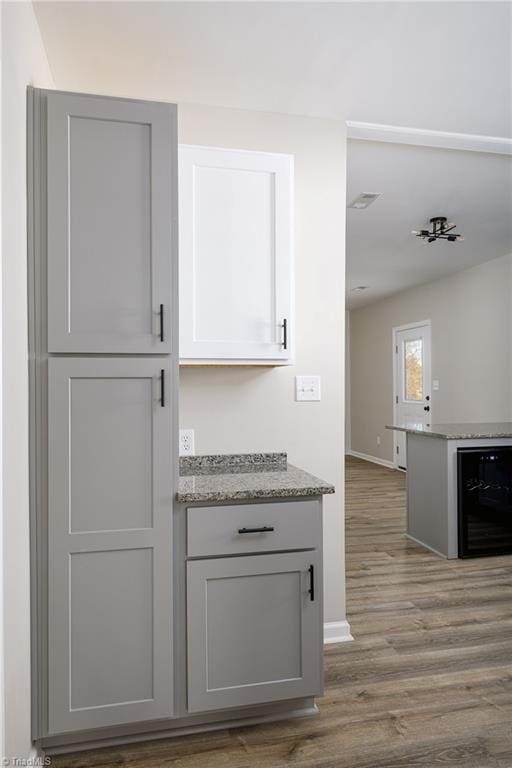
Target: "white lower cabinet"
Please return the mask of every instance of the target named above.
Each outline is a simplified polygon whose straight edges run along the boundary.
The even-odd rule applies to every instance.
[[[187,562],[188,703],[188,711],[193,712],[234,707],[322,694],[322,644],[320,562],[317,550],[196,560]]]

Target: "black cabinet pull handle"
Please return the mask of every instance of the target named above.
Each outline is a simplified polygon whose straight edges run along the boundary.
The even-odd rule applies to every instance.
[[[267,532],[274,532],[274,526],[262,526],[260,527],[256,527],[248,528],[246,527],[238,529],[238,534],[258,533]]]
[[[160,341],[163,342],[164,340],[164,305],[160,303],[159,316],[160,331],[159,333],[160,337]]]
[[[314,565],[310,565],[308,570],[310,579],[310,586],[309,590],[310,600],[313,601],[315,600],[315,584],[314,569]]]
[[[160,400],[161,404],[161,407],[165,407],[165,373],[164,369],[161,369],[160,376],[160,382],[161,396]]]
[[[287,323],[287,319],[285,318],[284,317],[282,325],[283,331],[283,339],[282,343],[283,349],[287,350],[287,330],[288,332]]]
[[[424,406],[423,410],[427,412],[431,411],[430,410],[430,406],[428,405],[426,406]]]

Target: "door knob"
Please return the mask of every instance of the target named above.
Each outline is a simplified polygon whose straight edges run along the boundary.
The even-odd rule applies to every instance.
[[[428,405],[426,406],[424,406],[424,411],[429,412],[430,410],[430,406]]]

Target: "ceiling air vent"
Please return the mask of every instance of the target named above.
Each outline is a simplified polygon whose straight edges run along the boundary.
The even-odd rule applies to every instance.
[[[362,193],[357,197],[349,204],[348,208],[359,209],[365,209],[369,207],[382,193]]]

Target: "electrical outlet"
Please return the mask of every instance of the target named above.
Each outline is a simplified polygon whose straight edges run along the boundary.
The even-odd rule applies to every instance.
[[[295,376],[295,397],[296,401],[320,401],[321,397],[320,382],[320,376]]]
[[[195,455],[194,438],[194,429],[179,429],[179,456]]]
[[[377,445],[380,446],[381,444],[381,437],[379,434],[377,437]]]
[[[433,390],[435,391],[439,391],[439,379],[433,379]]]

